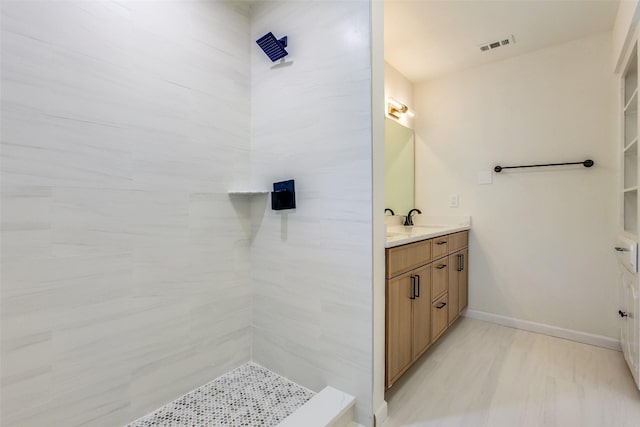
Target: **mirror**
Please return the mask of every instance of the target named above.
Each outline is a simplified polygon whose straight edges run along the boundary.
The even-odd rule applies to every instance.
[[[385,188],[384,207],[392,209],[396,215],[406,215],[414,206],[414,134],[413,130],[403,126],[391,119],[386,118],[385,125]]]

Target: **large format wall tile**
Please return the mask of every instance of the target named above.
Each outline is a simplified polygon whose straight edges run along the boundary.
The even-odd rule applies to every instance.
[[[247,4],[215,2],[6,1],[2,3],[2,332],[2,426],[122,425],[237,366],[250,359],[249,201],[229,199],[226,190],[249,175],[250,104],[249,13]]]
[[[371,82],[369,2],[257,2],[251,14],[247,3],[210,1],[125,2],[79,1],[7,1],[2,4],[2,425],[15,426],[120,425],[138,417],[248,360],[252,354],[255,361],[316,391],[329,384],[357,396],[358,421],[371,425],[371,262]],[[228,189],[269,188],[272,182],[295,177],[299,209],[278,213],[270,211],[268,196],[228,196]],[[290,37],[288,65],[274,68],[252,40],[269,31]]]
[[[372,354],[372,220],[371,215],[372,195],[370,6],[368,1],[294,2],[258,2],[252,11],[251,34],[254,40],[271,30],[277,37],[288,35],[289,53],[284,65],[274,66],[256,45],[252,50],[252,177],[255,188],[269,188],[273,182],[295,178],[297,210],[272,212],[267,199],[255,198],[252,205],[253,233],[251,252],[253,357],[256,362],[316,391],[329,384],[357,396],[356,410],[359,423],[371,424]]]

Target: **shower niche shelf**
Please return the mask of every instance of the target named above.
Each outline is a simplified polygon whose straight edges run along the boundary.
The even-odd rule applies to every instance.
[[[227,193],[230,195],[244,195],[248,196],[264,194],[267,194],[271,191],[265,190],[229,190]]]

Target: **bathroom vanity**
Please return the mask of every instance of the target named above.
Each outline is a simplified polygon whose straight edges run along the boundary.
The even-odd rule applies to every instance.
[[[386,367],[385,384],[387,389],[393,385],[459,317],[462,311],[466,308],[468,299],[468,226],[415,226],[413,227],[397,227],[387,232],[386,251]]]

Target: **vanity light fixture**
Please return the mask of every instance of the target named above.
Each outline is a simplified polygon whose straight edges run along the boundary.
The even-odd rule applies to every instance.
[[[406,114],[410,117],[414,117],[416,115],[411,111],[409,110],[408,106],[392,98],[387,98],[387,113],[388,115],[397,119],[400,119],[402,114]]]

